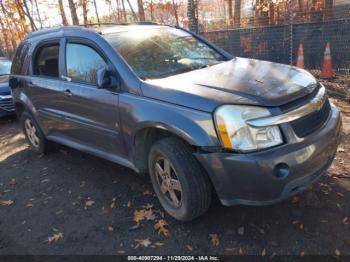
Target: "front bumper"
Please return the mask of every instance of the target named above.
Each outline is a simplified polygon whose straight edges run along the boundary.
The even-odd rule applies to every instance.
[[[269,205],[283,200],[305,189],[322,175],[331,164],[336,154],[341,128],[341,120],[339,111],[332,105],[332,110],[329,119],[322,128],[303,139],[274,148],[260,152],[248,154],[220,153],[196,153],[195,155],[207,171],[211,179],[222,204],[227,205],[234,205],[238,204],[251,205]],[[288,175],[282,178],[277,175],[286,170],[290,171]]]

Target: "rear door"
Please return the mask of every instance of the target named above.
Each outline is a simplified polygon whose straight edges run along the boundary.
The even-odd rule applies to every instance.
[[[42,127],[46,135],[59,132],[63,125],[62,113],[58,108],[59,101],[65,98],[62,87],[63,82],[60,78],[62,63],[62,56],[60,55],[64,39],[60,38],[56,39],[51,39],[43,41],[36,45],[31,57],[29,57],[30,63],[31,65],[28,74],[24,80],[25,92],[33,106],[34,113],[38,118],[39,123]]]
[[[96,153],[111,153],[117,156],[124,155],[121,137],[119,131],[119,123],[118,92],[117,87],[101,89],[97,87],[97,78],[96,74],[98,69],[105,68],[113,75],[117,76],[116,70],[104,54],[94,43],[84,39],[71,39],[67,38],[65,45],[65,56],[64,71],[62,77],[67,80],[63,83],[65,98],[60,102],[59,109],[64,112],[64,129],[61,134],[81,146],[86,147],[90,151],[96,151]]]

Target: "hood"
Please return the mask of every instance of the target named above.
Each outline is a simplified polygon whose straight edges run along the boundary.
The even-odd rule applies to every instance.
[[[10,94],[10,90],[8,82],[9,80],[9,76],[7,75],[5,76],[0,76],[0,94]]]
[[[145,81],[142,86],[142,91],[144,96],[205,111],[211,112],[218,106],[224,104],[234,104],[257,105],[272,107],[283,105],[311,93],[317,87],[317,81],[311,74],[304,70],[294,67],[286,65],[264,61],[242,58],[234,58],[234,59],[217,65],[161,79]]]

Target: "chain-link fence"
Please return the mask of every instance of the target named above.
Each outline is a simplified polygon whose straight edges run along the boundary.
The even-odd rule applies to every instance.
[[[299,45],[303,44],[305,67],[310,70],[319,70],[322,66],[324,53],[327,42],[330,42],[334,69],[339,72],[350,73],[350,0],[218,0],[214,1],[206,0],[194,1],[198,6],[197,20],[200,33],[210,40],[234,55],[239,56],[266,60],[288,64],[296,64]]]

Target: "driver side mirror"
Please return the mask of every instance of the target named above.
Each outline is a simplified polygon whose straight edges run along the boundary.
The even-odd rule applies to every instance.
[[[105,68],[101,68],[96,72],[97,82],[97,86],[98,88],[102,88],[109,87],[112,81],[111,82],[111,77],[110,77],[107,69]]]

